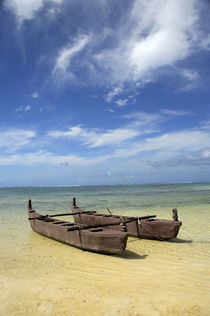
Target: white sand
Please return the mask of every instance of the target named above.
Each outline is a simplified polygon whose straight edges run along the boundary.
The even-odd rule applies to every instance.
[[[0,234],[0,316],[15,315],[94,315],[114,316],[119,315],[130,316],[137,315],[203,315],[210,315],[210,271],[209,267],[210,257],[210,247],[209,239],[204,237],[208,232],[209,225],[204,218],[197,217],[192,223],[188,212],[185,209],[185,214],[179,214],[184,223],[178,236],[187,242],[164,242],[144,240],[129,238],[127,250],[123,256],[108,256],[83,251],[54,241],[41,236],[31,231],[28,225],[20,226],[23,231],[16,231],[15,226],[5,227]],[[189,242],[190,238],[194,242]]]

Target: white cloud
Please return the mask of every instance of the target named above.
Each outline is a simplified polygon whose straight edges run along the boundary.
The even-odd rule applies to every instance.
[[[190,116],[195,115],[192,112],[180,110],[163,109],[162,109],[161,111],[164,115],[168,115],[173,117],[174,115],[174,117],[179,116]]]
[[[165,159],[168,157],[174,157],[188,153],[200,153],[206,150],[207,146],[210,142],[210,135],[208,130],[196,129],[183,130],[165,133],[161,127],[162,124],[176,117],[187,115],[194,115],[190,112],[169,110],[164,109],[161,114],[150,114],[142,112],[136,112],[125,115],[124,118],[128,120],[125,125],[120,128],[112,129],[105,131],[98,129],[86,129],[79,126],[74,126],[66,131],[52,131],[48,132],[48,136],[55,138],[63,138],[71,141],[72,139],[77,140],[79,144],[88,148],[107,148],[107,152],[109,155],[105,158],[107,159],[111,157],[116,158],[125,157],[146,156],[150,158],[151,154],[158,159]]]
[[[151,114],[143,112],[133,112],[123,116],[126,121],[125,125],[119,128],[113,129],[109,129],[105,131],[101,129],[95,128],[90,129],[84,128],[78,125],[70,127],[69,129],[64,131],[54,130],[48,131],[48,136],[55,138],[61,138],[70,140],[73,139],[79,141],[81,145],[86,146],[89,148],[93,148],[109,146],[110,148],[116,146],[121,146],[129,140],[130,141],[134,140],[138,137],[145,135],[153,134],[159,132],[159,128],[160,124],[170,119],[171,115],[170,116],[168,112],[166,116],[158,114]]]
[[[201,128],[205,130],[210,130],[210,120],[205,121],[201,122]]]
[[[157,70],[164,66],[172,66],[177,62],[186,58],[191,53],[194,36],[197,31],[197,27],[196,22],[197,18],[195,10],[194,1],[180,0],[175,1],[165,0],[154,0],[149,2],[144,0],[135,0],[132,12],[127,17],[126,23],[119,30],[119,34],[117,44],[114,48],[102,51],[95,55],[98,64],[103,66],[110,74],[109,78],[115,82],[136,81],[147,81],[157,76]]]
[[[110,13],[112,9],[112,3],[108,0],[99,3],[90,0],[88,7],[84,5],[82,13],[72,10],[82,18],[82,24],[77,16],[78,30],[76,36],[71,29],[71,24],[65,19],[62,27],[67,38],[74,38],[71,44],[67,43],[63,48],[59,48],[55,59],[52,73],[56,83],[63,84],[67,81],[76,82],[84,80],[90,84],[95,83],[114,87],[105,97],[107,102],[111,102],[117,96],[123,93],[124,83],[127,87],[136,83],[140,88],[152,81],[156,81],[158,77],[167,67],[168,71],[180,61],[185,59],[197,49],[209,49],[209,36],[205,37],[198,22],[200,17],[200,8],[196,0],[178,0],[174,1],[168,0],[135,0],[127,5],[122,5],[116,16],[114,26],[111,22]],[[53,17],[61,11],[64,16],[68,15],[71,21],[71,11],[73,5],[62,5],[64,0],[8,0],[4,2],[4,6],[15,14],[20,25],[26,20],[34,19],[40,11],[46,9],[49,16]],[[182,74],[187,82],[185,90],[194,89],[199,80],[199,75],[191,70],[185,70]],[[127,98],[123,97],[115,101],[121,106],[125,105]],[[92,12],[97,9],[98,16],[94,16],[90,24],[90,13],[92,7]],[[104,19],[98,28],[101,15]],[[81,74],[85,74],[86,78],[82,78]],[[78,9],[83,2],[79,2]]]
[[[210,50],[210,35],[208,35],[204,37],[201,41],[201,48],[206,50]]]
[[[137,80],[145,76],[149,72],[154,69],[167,65],[173,65],[173,63],[179,60],[184,58],[188,53],[189,45],[180,38],[181,34],[176,34],[177,40],[171,38],[172,34],[169,30],[160,29],[153,34],[151,34],[144,39],[134,41],[130,43],[130,49],[127,61],[128,65],[132,71],[132,79]],[[181,39],[183,43],[179,43]]]
[[[91,135],[85,142],[85,144],[92,148],[97,147],[110,145],[108,146],[115,146],[121,144],[126,141],[130,139],[134,138],[139,135],[139,131],[138,131],[134,129],[123,128],[121,129],[109,130],[105,133],[100,133],[102,134],[96,133]]]
[[[121,146],[129,140],[129,142],[140,136],[156,133],[159,129],[159,125],[166,120],[170,119],[169,114],[167,117],[162,115],[156,114],[151,114],[143,112],[133,112],[123,116],[123,118],[127,121],[125,125],[119,128],[114,129],[110,129],[105,131],[96,128],[88,129],[82,127],[78,125],[72,127],[65,131],[54,130],[48,131],[48,136],[55,138],[71,139],[75,139],[81,142],[82,145],[90,148],[94,148],[107,146],[111,147],[116,146]]]
[[[114,110],[112,109],[108,109],[107,107],[106,111],[113,113],[114,113]]]
[[[32,141],[30,140],[36,136],[36,134],[35,132],[31,130],[17,129],[11,129],[4,131],[0,131],[0,150],[2,150],[8,152],[14,152],[24,147]]]
[[[29,20],[33,18],[34,18],[35,14],[41,9],[44,3],[44,0],[8,0],[4,2],[4,6],[8,9],[12,11],[16,16],[18,22],[20,26],[24,20]]]
[[[184,76],[187,80],[192,81],[194,81],[198,79],[199,77],[198,73],[194,70],[190,69],[184,69],[182,72],[183,78]]]
[[[184,83],[182,87],[178,90],[183,91],[188,91],[193,90],[201,86],[201,80],[200,76],[197,71],[196,71],[192,69],[183,69],[182,71],[181,69],[181,74],[184,79]]]
[[[124,106],[126,106],[128,102],[128,99],[119,99],[115,101],[116,104],[121,107]]]
[[[210,158],[210,149],[206,149],[208,150],[204,150],[202,154],[203,157],[206,158]]]
[[[39,97],[39,95],[37,91],[36,91],[32,94],[32,98],[36,98],[35,99]]]
[[[141,111],[137,112],[132,112],[123,116],[125,118],[131,120],[130,126],[134,126],[144,128],[146,127],[146,129],[156,126],[168,119],[162,115],[158,114],[154,114],[148,113]]]
[[[105,100],[109,103],[117,96],[123,93],[123,89],[125,82],[127,85],[127,91],[133,83],[137,84],[136,88],[140,88],[152,81],[156,81],[161,71],[167,67],[174,67],[176,63],[186,58],[192,53],[195,46],[194,43],[198,43],[198,36],[199,31],[197,21],[200,13],[195,11],[195,1],[181,0],[174,2],[170,0],[151,0],[149,4],[146,0],[135,0],[130,8],[127,12],[122,12],[122,22],[115,25],[116,30],[114,32],[111,25],[106,25],[99,35],[96,30],[91,30],[91,36],[87,36],[88,29],[83,31],[83,35],[76,36],[73,44],[67,45],[59,52],[55,62],[53,73],[57,78],[57,80],[62,82],[62,78],[74,82],[81,79],[80,75],[85,73],[86,78],[91,85],[92,82],[103,85],[113,85],[112,90],[105,96]],[[186,70],[183,75],[187,81],[194,79],[195,80],[196,72]],[[123,100],[125,105],[126,98],[118,98],[117,104],[122,106]],[[108,39],[111,40],[112,45],[107,45]]]
[[[137,159],[138,162],[142,164],[149,162],[153,165],[160,166],[167,162],[167,166],[172,166],[191,163],[191,165],[201,164],[202,165],[202,159],[206,159],[203,163],[209,164],[210,151],[207,146],[210,142],[210,134],[197,130],[184,130],[178,132],[163,134],[160,136],[152,137],[129,143],[130,144],[125,143],[109,154],[103,154],[97,155],[95,152],[91,157],[83,156],[79,156],[74,154],[60,155],[51,152],[39,150],[39,151],[31,153],[30,152],[23,154],[19,153],[0,156],[0,165],[37,165],[41,164],[56,165],[73,165],[84,166],[98,164],[109,160],[117,159],[118,162],[125,160],[131,167],[133,159]],[[101,138],[100,143],[109,144],[109,140]],[[108,170],[107,175],[111,176],[112,172]],[[102,144],[94,144],[99,146]],[[132,160],[128,159],[132,157]]]
[[[208,129],[197,128],[165,132],[161,124],[170,119],[176,118],[180,115],[188,115],[188,114],[165,110],[165,114],[150,114],[142,112],[131,113],[123,118],[127,120],[125,125],[115,129],[109,129],[105,131],[100,129],[88,129],[78,125],[63,131],[49,131],[45,138],[43,135],[42,141],[36,137],[36,133],[32,130],[16,129],[11,129],[0,132],[0,165],[35,165],[39,164],[60,165],[92,165],[106,161],[112,164],[115,161],[121,162],[125,161],[131,164],[133,159],[143,163],[149,162],[155,166],[163,165],[166,161],[168,166],[173,166],[179,164],[187,164],[187,160],[193,165],[201,165],[202,163],[209,164],[210,150],[209,151],[210,138],[210,134]],[[57,153],[55,148],[61,148],[59,142],[60,138],[65,140],[65,154]],[[79,149],[80,154],[76,153],[75,149],[75,144],[85,146],[85,150]],[[47,148],[54,148],[54,153],[48,150],[39,150],[47,145]],[[73,139],[74,146],[70,146]],[[33,147],[33,153],[29,150]],[[106,170],[110,170],[108,165]],[[66,152],[69,147],[69,152]]]
[[[205,145],[210,142],[210,135],[207,133],[198,130],[196,131],[191,131],[186,130],[177,132],[171,133],[169,133],[162,135],[159,137],[150,138],[146,139],[145,143],[142,148],[142,149],[147,151],[156,150],[167,149],[167,151],[176,152],[180,151],[185,150],[192,152],[203,149],[203,148],[207,146]]]
[[[15,112],[27,112],[31,110],[31,106],[29,105],[25,106],[21,106],[16,109]]]
[[[153,153],[152,157],[156,159],[161,159],[165,160],[169,158],[174,158],[183,155],[183,153],[192,153],[204,151],[207,146],[210,142],[210,134],[199,130],[184,130],[182,131],[174,132],[162,134],[161,136],[147,138],[138,142],[133,142],[124,148],[115,150],[115,157],[130,157],[143,154],[147,156],[147,157],[151,157],[151,152]]]
[[[90,36],[85,35],[83,36],[79,36],[79,37],[75,39],[74,43],[72,43],[65,47],[61,49],[56,60],[55,65],[53,70],[53,74],[56,78],[57,81],[64,81],[72,77],[71,67],[71,63],[74,57],[75,57],[83,50],[90,40]]]
[[[44,6],[47,2],[50,3],[57,5],[62,4],[63,0],[8,0],[4,1],[4,7],[12,12],[16,17],[18,24],[19,28],[25,20],[30,20],[34,19],[36,15]],[[56,10],[55,8],[52,8],[50,12],[52,15],[52,9],[54,14],[55,14]]]
[[[123,92],[123,88],[118,86],[119,87],[115,87],[109,91],[105,97],[106,102],[110,103],[113,99],[113,98],[117,96]]]
[[[63,137],[72,138],[80,136],[85,137],[89,136],[88,135],[88,134],[84,129],[79,126],[74,126],[69,129],[70,130],[64,131],[49,131],[47,135],[56,138]]]
[[[52,165],[88,165],[97,163],[107,158],[105,157],[100,157],[88,158],[82,157],[75,155],[57,155],[53,153],[40,150],[34,153],[18,154],[7,156],[0,156],[0,165],[37,165],[41,164]]]
[[[69,138],[67,139],[75,138],[80,139],[83,143],[83,145],[87,145],[90,149],[91,148],[106,146],[115,146],[120,144],[139,135],[139,131],[131,128],[120,128],[113,130],[109,130],[103,133],[98,130],[94,129],[89,130],[81,128],[80,126],[73,126],[75,127],[71,127],[68,131],[52,131],[48,132],[48,136],[50,136],[56,138]]]

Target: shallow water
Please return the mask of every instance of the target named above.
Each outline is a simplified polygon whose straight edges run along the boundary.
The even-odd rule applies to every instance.
[[[102,315],[106,316],[129,315],[210,315],[210,271],[209,267],[210,251],[210,184],[206,183],[198,184],[184,184],[129,186],[52,187],[48,188],[0,188],[0,315]],[[41,213],[63,212],[68,211],[73,196],[77,197],[78,205],[88,210],[92,209],[105,212],[107,207],[115,214],[138,215],[156,214],[160,218],[171,219],[171,209],[177,206],[179,218],[183,223],[177,239],[169,242],[152,241],[133,238],[128,238],[127,249],[123,255],[117,256],[102,255],[84,251],[62,244],[34,233],[31,229],[27,219],[27,200],[31,198],[35,209]]]

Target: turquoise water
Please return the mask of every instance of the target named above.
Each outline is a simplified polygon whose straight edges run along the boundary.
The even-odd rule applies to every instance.
[[[56,210],[60,208],[68,208],[71,203],[72,197],[76,196],[79,205],[86,208],[102,208],[111,207],[115,210],[124,210],[128,211],[136,209],[143,209],[162,207],[174,207],[181,208],[187,206],[191,206],[210,205],[210,183],[195,183],[190,184],[166,184],[144,185],[126,185],[104,186],[81,186],[73,187],[69,186],[57,187],[32,187],[0,188],[0,211],[15,208],[25,210],[27,207],[27,200],[31,199],[39,209]]]
[[[77,316],[84,315],[98,316],[137,315],[173,316],[182,315],[209,315],[210,311],[209,307],[210,279],[209,269],[210,253],[210,183],[184,184],[126,185],[111,186],[45,187],[0,188],[0,315],[73,315]],[[182,224],[178,237],[174,240],[167,242],[144,240],[129,237],[125,254],[121,256],[105,256],[84,251],[64,245],[39,235],[32,231],[27,219],[27,207],[28,199],[32,199],[33,206],[39,213],[69,212],[73,196],[76,197],[78,206],[88,210],[92,209],[102,212],[107,212],[107,207],[115,214],[139,216],[150,214],[156,214],[158,218],[172,219],[171,209],[176,207]]]
[[[184,184],[166,184],[144,185],[126,185],[104,186],[82,186],[42,187],[30,187],[0,188],[0,221],[8,226],[20,224],[28,232],[29,226],[26,217],[28,199],[32,200],[33,208],[39,212],[45,214],[51,214],[55,212],[69,212],[71,205],[72,197],[76,197],[78,206],[87,210],[95,210],[106,213],[108,208],[115,214],[139,216],[150,215],[156,214],[158,218],[162,218],[171,219],[171,211],[175,206],[178,210],[179,218],[183,223],[179,237],[205,241],[209,240],[210,199],[210,183],[186,183]],[[199,222],[201,226],[194,229],[194,225],[198,225]],[[69,220],[73,220],[70,216]]]

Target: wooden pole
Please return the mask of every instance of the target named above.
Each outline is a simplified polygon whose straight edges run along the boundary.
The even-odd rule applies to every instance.
[[[112,214],[109,208],[107,208],[107,212],[108,211],[111,216]]]
[[[150,219],[150,218],[154,218],[157,216],[155,215],[151,215],[147,216],[139,217],[139,220]]]
[[[76,197],[73,197],[72,200],[72,207],[77,207],[76,202]]]
[[[55,217],[63,216],[72,215],[76,215],[86,213],[84,214],[96,213],[96,211],[83,211],[85,212],[80,213],[82,212],[69,213],[57,214],[50,215],[46,214],[47,215],[41,215],[37,217],[31,218],[28,219],[30,220],[37,219],[41,219]]]
[[[28,209],[32,209],[32,203],[30,199],[28,201]]]
[[[121,221],[117,222],[109,223],[102,224],[90,225],[88,225],[83,226],[79,229],[83,230],[88,229],[101,227],[112,226],[119,225],[123,223]],[[134,219],[128,220],[124,222],[123,224],[133,222],[131,221],[135,221],[137,220],[136,218]],[[70,228],[67,230],[71,230],[71,226]]]

